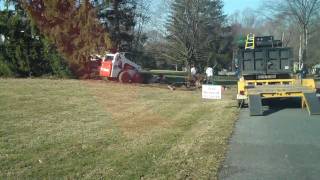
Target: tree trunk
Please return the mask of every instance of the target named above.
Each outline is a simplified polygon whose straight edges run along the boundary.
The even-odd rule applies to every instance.
[[[299,65],[298,69],[301,70],[302,60],[302,43],[303,45],[302,41],[302,37],[300,34],[299,48]]]
[[[115,40],[115,46],[117,49],[118,51],[120,47],[120,21],[119,6],[119,2],[118,0],[114,0],[113,3],[115,14],[115,22],[116,20],[115,27],[115,34],[116,32],[115,37],[116,35]]]
[[[307,56],[308,40],[308,30],[307,26],[304,26],[303,33],[303,43],[304,41],[303,47],[302,62],[304,64],[305,64],[307,60]]]

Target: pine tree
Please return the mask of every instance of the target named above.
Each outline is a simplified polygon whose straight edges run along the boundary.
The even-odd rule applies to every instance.
[[[67,60],[70,67],[75,74],[80,77],[86,77],[90,73],[89,64],[89,56],[95,53],[105,52],[111,45],[109,35],[102,26],[97,18],[96,11],[89,0],[73,1],[75,0],[67,0],[63,1],[59,0],[32,0],[30,1],[25,1],[23,4],[29,15],[42,33],[52,42],[55,44],[58,50]]]
[[[130,52],[131,56],[130,59],[143,66],[144,67],[149,67],[154,66],[154,62],[150,62],[151,58],[145,53],[144,44],[147,40],[146,34],[144,34],[143,30],[148,20],[150,15],[148,13],[150,1],[148,0],[94,0],[94,6],[97,10],[100,21],[103,22],[104,26],[109,33],[111,39],[113,43],[113,50],[121,51]]]
[[[167,26],[169,47],[165,56],[173,62],[183,63],[186,67],[190,67],[191,64],[195,64],[198,68],[202,68],[207,65],[212,65],[218,62],[218,57],[222,53],[223,29],[223,23],[226,21],[222,11],[223,5],[221,0],[175,0],[172,4],[172,12]]]
[[[94,0],[94,4],[98,11],[98,16],[101,22],[103,22],[104,26],[109,33],[111,39],[113,43],[113,48],[122,51],[130,51],[132,48],[132,44],[134,37],[133,32],[135,24],[135,12],[136,8],[137,0]]]
[[[59,76],[63,75],[64,76],[68,75],[68,71],[62,57],[54,59],[46,57],[47,54],[58,56],[56,51],[53,48],[49,50],[45,50],[44,42],[46,41],[44,37],[39,33],[38,29],[34,26],[26,15],[25,11],[22,9],[21,4],[16,1],[5,1],[15,7],[12,9],[6,9],[0,12],[0,33],[2,37],[0,60],[0,76],[17,76],[22,77],[31,76],[52,75]],[[61,72],[53,71],[53,61],[57,62],[60,66]]]

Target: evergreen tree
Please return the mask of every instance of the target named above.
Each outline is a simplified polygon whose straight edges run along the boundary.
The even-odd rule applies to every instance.
[[[64,62],[63,58],[58,55],[54,48],[46,49],[45,44],[49,44],[48,40],[41,36],[38,30],[33,25],[26,15],[25,11],[22,9],[21,4],[15,1],[5,1],[9,4],[14,5],[14,8],[9,10],[8,8],[0,12],[0,31],[2,42],[0,45],[1,49],[0,58],[0,76],[17,76],[19,77],[49,75],[62,76],[67,76],[69,73]],[[57,67],[58,64],[60,71],[56,71]],[[49,55],[56,57],[56,58],[49,57]]]
[[[80,77],[86,77],[90,73],[89,60],[89,56],[95,53],[103,52],[111,46],[110,40],[108,34],[102,26],[100,22],[98,21],[96,11],[89,0],[73,1],[75,0],[30,0],[23,3],[24,7],[27,11],[29,15],[42,33],[52,42],[55,44],[59,51],[68,61],[68,63],[74,73]]]
[[[221,0],[174,0],[172,4],[172,12],[167,26],[168,36],[168,50],[165,55],[171,62],[183,63],[186,67],[190,67],[191,64],[195,64],[199,68],[203,69],[207,65],[213,65],[225,61],[223,54],[228,51],[226,49],[227,39],[224,37],[228,34],[224,32],[223,24],[225,21],[225,16],[222,11],[223,5]]]
[[[143,30],[147,23],[150,15],[148,13],[150,2],[147,0],[94,0],[93,3],[95,7],[98,11],[98,15],[100,20],[104,25],[104,26],[109,33],[113,43],[113,49],[115,50],[129,52],[131,53],[130,59],[143,66],[144,67],[150,67],[154,66],[154,62],[150,62],[151,58],[145,53],[144,45],[147,41],[147,37]]]
[[[132,48],[132,43],[134,38],[133,33],[134,28],[135,24],[135,12],[136,8],[137,0],[94,0],[94,4],[98,11],[98,16],[101,22],[103,22],[104,26],[109,33],[111,39],[113,43],[113,48],[122,51],[130,51]]]

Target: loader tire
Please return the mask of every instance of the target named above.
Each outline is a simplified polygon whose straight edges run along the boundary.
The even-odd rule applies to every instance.
[[[130,72],[124,71],[120,73],[119,78],[119,82],[122,83],[131,83],[132,81],[131,75],[128,73]]]
[[[143,83],[144,80],[142,75],[138,73],[135,73],[132,79],[132,82],[135,83],[140,83],[138,84]]]

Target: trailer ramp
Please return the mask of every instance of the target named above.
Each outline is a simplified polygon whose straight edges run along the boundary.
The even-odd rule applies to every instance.
[[[263,109],[261,95],[259,94],[253,94],[255,95],[250,95],[248,96],[249,102],[250,115],[253,116],[262,116],[263,114]]]
[[[316,97],[316,93],[304,93],[303,95],[305,104],[306,104],[308,110],[310,115],[320,115],[320,102],[317,96]]]
[[[270,99],[293,98],[301,98],[302,104],[302,108],[306,107],[310,115],[320,115],[320,102],[317,96],[316,97],[316,92],[314,88],[308,86],[304,86],[300,84],[292,84],[282,83],[274,85],[271,80],[267,84],[261,83],[263,85],[258,85],[259,83],[248,86],[246,88],[248,96],[250,113],[251,116],[259,116],[263,115],[262,99]]]

